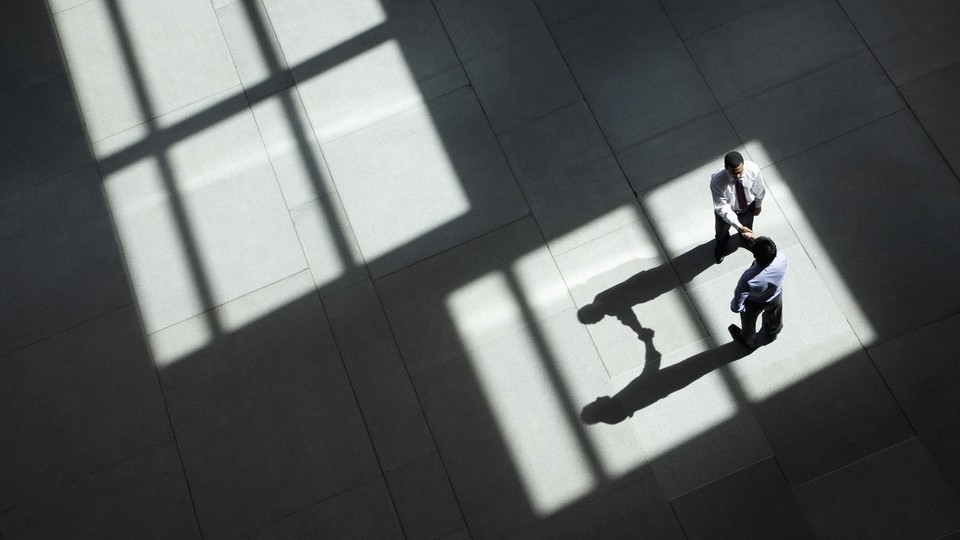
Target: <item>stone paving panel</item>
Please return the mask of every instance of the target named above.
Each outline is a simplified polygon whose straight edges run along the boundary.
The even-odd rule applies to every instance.
[[[615,152],[715,110],[719,107],[695,64],[658,3],[618,1],[605,3],[602,8],[578,16],[554,27],[552,33],[602,130]]]
[[[447,534],[462,529],[464,524],[458,504],[453,492],[443,464],[436,451],[386,474],[386,478],[395,506],[404,529],[406,539],[411,540],[421,539],[425,540],[441,538]]]
[[[527,206],[472,90],[462,89],[427,104],[415,108],[325,145],[323,149],[346,212],[372,276],[378,278],[527,215]]]
[[[709,0],[665,0],[662,4],[681,37],[685,39],[700,33],[742,17],[768,3],[768,0],[738,0],[722,2],[713,2]]]
[[[885,540],[938,539],[960,529],[960,503],[945,481],[924,447],[917,439],[911,439],[795,489],[800,508],[819,539],[844,539],[856,536]]]
[[[47,494],[37,499],[0,514],[0,534],[4,539],[25,538],[172,538],[195,539],[201,538],[194,515],[189,491],[185,481],[175,443],[171,442],[158,446]]]
[[[239,77],[251,102],[256,102],[279,91],[289,88],[295,83],[289,70],[272,26],[261,0],[214,0],[217,17]]]
[[[95,471],[171,439],[172,434],[151,358],[143,338],[135,307],[127,306],[5,357],[0,362],[0,395],[4,404],[0,409],[0,421],[7,444],[0,445],[0,463],[17,465],[0,467],[0,509],[5,509],[65,484],[81,479]]]
[[[955,174],[960,174],[960,119],[960,61],[948,67],[906,84],[902,89],[905,98],[925,130],[952,168]]]
[[[100,176],[93,165],[89,165],[13,195],[0,198],[0,242],[5,256],[0,257],[0,282],[4,283],[3,306],[0,310],[0,355],[15,350],[130,303],[133,299],[100,184]]]
[[[450,38],[456,48],[460,61],[465,63],[497,49],[504,47],[544,28],[543,23],[532,0],[438,0],[435,4]]]
[[[370,277],[355,237],[337,192],[333,191],[319,199],[301,206],[291,211],[291,216],[306,259],[318,289],[325,292],[333,292]]]
[[[195,317],[150,336],[160,367],[161,382],[204,537],[229,538],[252,531],[379,475],[379,468],[353,392],[308,273],[304,272],[217,308],[213,314],[229,332],[212,336],[205,317]],[[202,343],[203,347],[183,357],[181,351],[187,344]]]
[[[134,3],[109,0],[94,0],[56,14],[54,18],[91,141],[98,141],[164,114],[237,86],[239,79],[212,6],[208,0],[176,0],[160,3]]]
[[[686,44],[707,82],[721,104],[726,106],[791,80],[808,72],[825,66],[864,49],[863,42],[835,0],[793,0],[785,2],[771,2],[747,15],[689,39]]]

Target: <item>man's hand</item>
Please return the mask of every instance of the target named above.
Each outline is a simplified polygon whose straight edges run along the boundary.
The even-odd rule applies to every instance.
[[[756,207],[756,205],[753,211],[755,217],[756,216],[761,214],[762,208],[760,207]]]
[[[757,237],[752,231],[748,230],[747,232],[743,232],[742,231],[741,236],[751,242],[755,241]]]
[[[745,226],[741,226],[738,230],[739,231],[741,235],[750,234],[753,232],[750,228]]]

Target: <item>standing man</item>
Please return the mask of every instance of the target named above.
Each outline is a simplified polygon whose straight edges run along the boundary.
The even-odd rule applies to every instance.
[[[742,329],[733,324],[727,327],[733,339],[750,349],[755,349],[755,325],[759,314],[763,312],[763,323],[771,341],[775,340],[783,327],[782,316],[782,284],[787,265],[786,255],[778,251],[774,241],[767,237],[757,237],[748,232],[743,235],[750,242],[755,261],[742,275],[736,287],[730,310],[740,314]]]
[[[710,185],[715,215],[716,245],[714,251],[716,264],[720,264],[724,258],[726,245],[730,237],[730,226],[735,227],[740,234],[752,232],[754,216],[761,214],[762,201],[765,195],[765,187],[759,166],[753,162],[744,160],[739,152],[734,151],[727,154],[724,159],[724,168],[719,170],[712,175]]]

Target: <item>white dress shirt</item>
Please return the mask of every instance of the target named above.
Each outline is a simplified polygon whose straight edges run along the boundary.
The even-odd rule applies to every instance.
[[[737,212],[742,212],[746,208],[740,208],[737,201],[736,188],[736,180],[724,167],[712,174],[710,185],[713,201],[714,211],[726,222],[739,229],[742,225],[737,217]],[[765,195],[765,187],[759,166],[753,162],[744,159],[744,173],[742,179],[747,205],[756,202],[755,207],[760,209]]]

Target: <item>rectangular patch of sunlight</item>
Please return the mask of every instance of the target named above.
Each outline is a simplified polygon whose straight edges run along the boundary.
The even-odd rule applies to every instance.
[[[503,275],[489,274],[453,293],[447,305],[458,329],[507,325],[513,330],[508,334],[469,352],[469,359],[524,489],[533,508],[541,515],[547,515],[584,496],[596,487],[596,481],[579,448],[576,435],[568,422],[563,404],[557,396],[538,349],[529,337],[530,330],[514,323],[520,310]],[[500,307],[480,309],[484,305]]]

